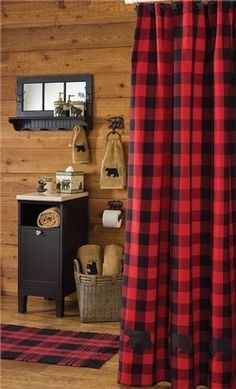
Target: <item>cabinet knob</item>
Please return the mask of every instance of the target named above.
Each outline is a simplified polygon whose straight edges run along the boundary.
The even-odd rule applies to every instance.
[[[38,236],[42,234],[43,232],[40,230],[36,230],[35,234]]]

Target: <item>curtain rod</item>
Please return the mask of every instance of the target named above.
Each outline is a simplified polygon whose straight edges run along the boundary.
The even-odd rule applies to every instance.
[[[125,2],[125,4],[130,4],[143,3],[158,2],[156,1],[166,2],[170,3],[172,1],[168,0],[163,0],[165,1],[161,0],[124,0]]]
[[[125,4],[129,4],[146,3],[151,3],[158,2],[167,3],[171,3],[175,0],[124,0]],[[208,2],[208,0],[202,0],[203,2],[203,3],[207,4]]]

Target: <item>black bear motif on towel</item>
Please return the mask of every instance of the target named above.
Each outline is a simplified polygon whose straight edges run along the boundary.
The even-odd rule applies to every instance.
[[[95,261],[91,261],[87,264],[86,268],[87,270],[87,274],[90,275],[97,275],[98,273],[97,265]]]
[[[106,168],[105,171],[107,172],[107,176],[110,177],[119,177],[118,169],[116,168]]]
[[[84,145],[76,145],[75,147],[77,152],[85,152],[86,150]]]
[[[142,352],[151,348],[152,348],[152,344],[150,336],[151,335],[147,332],[143,331],[133,330],[130,329],[126,331],[126,335],[128,335],[129,339],[128,343],[130,347],[135,351],[133,352]]]

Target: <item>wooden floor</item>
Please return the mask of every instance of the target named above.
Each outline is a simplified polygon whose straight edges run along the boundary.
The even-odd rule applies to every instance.
[[[40,363],[33,363],[1,360],[1,388],[6,389],[110,389],[126,388],[116,384],[118,360],[118,355],[115,355],[98,370],[86,368],[64,367]],[[38,298],[29,297],[28,306],[28,310],[26,314],[19,314],[17,311],[17,302],[15,297],[2,297],[1,302],[1,322],[5,323],[39,327],[50,327],[69,330],[106,332],[115,334],[119,334],[119,323],[90,324],[80,323],[78,314],[77,301],[67,301],[65,305],[65,314],[64,318],[56,318],[55,313],[54,302]],[[170,387],[166,384],[155,387],[160,389]]]

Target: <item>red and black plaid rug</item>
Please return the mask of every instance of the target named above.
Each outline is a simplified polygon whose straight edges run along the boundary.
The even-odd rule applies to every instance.
[[[86,367],[98,369],[118,351],[119,336],[110,334],[102,333],[67,331],[62,330],[47,328],[42,329],[10,324],[1,324],[1,358],[5,359],[29,362],[38,362],[47,363],[65,366]]]

